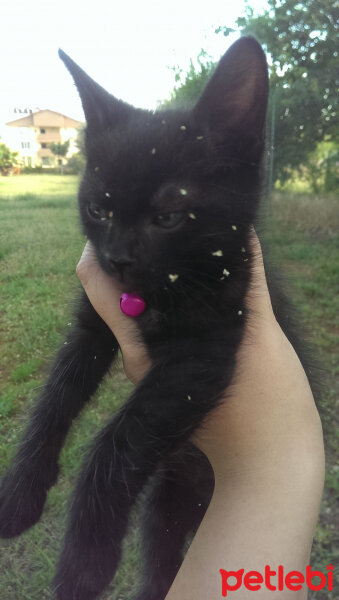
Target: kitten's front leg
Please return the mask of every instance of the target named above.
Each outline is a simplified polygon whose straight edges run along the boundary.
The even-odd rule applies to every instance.
[[[48,489],[55,483],[58,473],[58,457],[66,435],[74,419],[84,404],[94,392],[103,376],[109,368],[118,345],[112,333],[93,309],[84,295],[77,310],[77,323],[70,332],[65,343],[60,349],[48,380],[36,404],[14,460],[9,470],[2,480],[0,487],[0,537],[12,537],[21,533],[40,519]]]
[[[103,591],[112,578],[119,563],[122,540],[125,534],[130,510],[148,478],[153,472],[159,461],[179,443],[187,439],[200,424],[205,415],[216,405],[231,378],[233,367],[233,358],[227,364],[224,353],[222,360],[218,360],[211,348],[208,357],[180,357],[179,361],[165,362],[153,367],[118,414],[97,438],[89,455],[78,483],[71,510],[70,521],[55,581],[56,596],[58,600],[93,600]]]

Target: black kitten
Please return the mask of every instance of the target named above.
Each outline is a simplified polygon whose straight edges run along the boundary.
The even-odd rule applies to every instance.
[[[152,360],[152,367],[125,404],[94,441],[79,478],[71,508],[69,526],[55,581],[56,596],[60,600],[92,600],[109,584],[117,568],[131,508],[148,480],[144,526],[145,548],[145,576],[136,600],[163,600],[179,568],[187,535],[197,528],[208,505],[213,488],[213,478],[207,460],[187,441],[208,413],[218,404],[234,373],[235,355],[243,334],[246,311],[244,302],[250,279],[249,230],[257,215],[260,191],[268,85],[266,60],[261,47],[253,38],[242,38],[225,53],[197,104],[191,111],[141,111],[115,99],[85,74],[65,53],[59,52],[79,90],[87,122],[86,139],[87,165],[78,196],[84,232],[94,245],[103,270],[121,281],[126,292],[137,292],[146,300],[147,310],[136,320]],[[60,350],[10,470],[3,479],[0,491],[0,531],[3,537],[16,536],[39,520],[48,491],[58,476],[58,455],[73,420],[93,393],[108,370],[119,348],[114,336],[92,308],[84,294],[79,305],[76,325]],[[272,291],[275,314],[286,331],[280,296]]]

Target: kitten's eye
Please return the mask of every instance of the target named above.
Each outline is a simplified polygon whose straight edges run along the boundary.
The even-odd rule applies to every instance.
[[[95,220],[101,220],[103,221],[108,219],[109,215],[108,211],[102,208],[98,205],[94,203],[90,203],[88,206],[88,212],[91,218]]]
[[[179,224],[183,219],[185,215],[185,211],[179,211],[181,212],[176,212],[158,215],[155,218],[155,223],[159,226],[163,228],[172,228]]]

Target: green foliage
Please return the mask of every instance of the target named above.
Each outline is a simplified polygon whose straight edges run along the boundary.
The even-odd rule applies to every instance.
[[[27,165],[21,169],[21,173],[24,174],[33,174],[37,175],[42,173],[46,175],[49,174],[56,174],[56,171],[54,167],[46,167],[41,165],[37,166],[29,166]]]
[[[300,3],[293,0],[268,0],[269,8],[261,14],[256,14],[253,8],[247,5],[244,16],[238,18],[237,24],[242,34],[254,34],[263,45],[271,58],[271,94],[269,110],[269,118],[272,114],[273,103],[276,111],[275,128],[275,154],[274,179],[287,180],[291,171],[307,163],[308,156],[315,148],[317,143],[324,140],[338,142],[339,136],[338,100],[337,92],[338,82],[338,52],[337,41],[339,30],[339,4],[333,0],[306,0]],[[227,36],[234,30],[221,26],[217,31]]]
[[[81,174],[83,171],[85,167],[85,159],[84,155],[80,152],[77,153],[73,155],[68,159],[66,171],[68,173],[77,174]]]
[[[333,142],[320,142],[312,153],[308,157],[305,167],[311,184],[312,191],[318,193],[323,190],[327,192],[334,192],[339,189],[339,170],[338,166],[339,162],[339,151]]]
[[[69,149],[70,142],[68,140],[63,143],[59,142],[58,143],[54,143],[52,142],[49,146],[50,149],[52,153],[58,157],[64,157],[66,156]],[[63,176],[64,170],[64,166],[62,160],[60,160],[60,172]]]
[[[201,50],[196,60],[196,65],[191,58],[189,70],[186,72],[182,69],[178,67],[174,67],[176,84],[177,84],[171,94],[170,100],[164,101],[160,106],[167,107],[178,107],[185,108],[193,105],[201,93],[210,77],[215,67],[215,65],[205,51]]]
[[[326,158],[324,159],[325,171],[324,188],[326,192],[338,191],[339,187],[339,149],[335,148],[327,154]]]
[[[81,125],[77,130],[77,137],[75,141],[75,144],[79,151],[84,157],[85,153],[85,137],[86,125]]]
[[[0,174],[5,175],[9,174],[13,166],[18,164],[18,152],[12,152],[4,143],[0,143]]]
[[[54,143],[54,142],[50,143],[49,147],[52,153],[58,157],[64,157],[66,156],[69,149],[69,145],[70,143],[68,139],[67,141]]]

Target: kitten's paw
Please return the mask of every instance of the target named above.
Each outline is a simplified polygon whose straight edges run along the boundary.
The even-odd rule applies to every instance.
[[[10,472],[4,476],[0,486],[0,537],[9,538],[19,535],[38,522],[42,514],[47,495],[47,490],[54,482],[57,476],[57,471],[49,474],[48,481],[42,481],[40,475],[39,471],[31,472],[25,468],[21,474],[15,473],[15,475]]]
[[[73,543],[69,545],[66,544],[61,556],[56,575],[53,582],[53,597],[57,600],[94,600],[100,595],[109,584],[115,573],[120,557],[120,552],[114,552],[112,546],[86,544],[81,543],[77,549]]]
[[[29,492],[27,495],[19,497],[13,490],[9,490],[7,486],[3,486],[0,490],[0,537],[9,538],[19,535],[37,522],[38,522],[41,516],[46,497],[46,492],[34,497]]]
[[[109,583],[111,579],[111,575],[107,576],[100,572],[99,566],[95,573],[88,565],[88,570],[78,571],[75,565],[68,565],[67,569],[60,566],[53,582],[54,599],[59,600],[94,600],[102,593]]]

